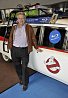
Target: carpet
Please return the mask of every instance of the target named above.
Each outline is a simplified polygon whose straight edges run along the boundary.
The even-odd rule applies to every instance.
[[[8,63],[3,60],[1,56],[1,53],[0,55],[0,93],[1,93],[13,86],[20,81],[19,80],[19,79],[17,75],[14,67],[12,62]],[[33,70],[28,68],[29,74],[29,76],[35,73],[35,71],[33,71]]]
[[[56,80],[51,78],[39,73],[37,73],[33,74],[31,77],[30,75],[30,79],[28,80],[30,80],[28,88],[26,91],[23,91],[21,85],[19,83],[7,90],[0,95],[0,98],[68,98],[68,85],[66,85]]]

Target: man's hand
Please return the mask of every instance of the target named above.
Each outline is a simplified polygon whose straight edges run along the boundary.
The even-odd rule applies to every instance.
[[[37,53],[40,52],[44,51],[43,50],[38,48],[37,51]]]

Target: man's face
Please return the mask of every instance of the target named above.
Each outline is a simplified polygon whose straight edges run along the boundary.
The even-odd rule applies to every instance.
[[[23,25],[25,22],[24,15],[19,15],[18,14],[17,19],[18,24]]]

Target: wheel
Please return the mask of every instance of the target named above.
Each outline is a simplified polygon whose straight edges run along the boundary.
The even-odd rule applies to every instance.
[[[9,62],[11,61],[9,57],[3,54],[2,53],[2,57],[4,61]]]

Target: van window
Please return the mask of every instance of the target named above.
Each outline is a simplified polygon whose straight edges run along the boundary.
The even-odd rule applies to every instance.
[[[33,28],[35,35],[37,43],[38,44],[40,31],[40,26],[35,26],[37,27],[33,27]]]
[[[0,36],[8,39],[9,38],[10,32],[12,27],[0,27]]]
[[[38,45],[39,37],[40,31],[40,27],[37,27],[36,33],[36,37],[37,43]]]
[[[0,23],[2,23],[2,15],[0,10]]]
[[[59,49],[63,49],[63,45],[65,37],[66,30],[62,28],[56,28],[52,27],[54,28],[50,27],[44,27],[44,28],[41,32],[41,27],[40,29],[41,33],[40,31],[39,38],[38,45],[43,46],[54,48]],[[43,31],[45,32],[42,32]],[[38,33],[39,33],[39,32],[38,31]],[[52,38],[51,39],[51,37],[52,37]]]
[[[6,28],[5,33],[5,38],[9,39],[10,34],[11,30],[12,27],[10,26]]]

